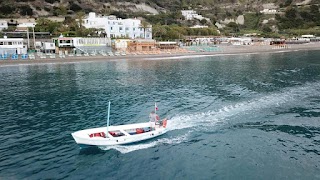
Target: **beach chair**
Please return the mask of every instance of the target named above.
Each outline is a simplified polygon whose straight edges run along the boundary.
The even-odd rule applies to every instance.
[[[3,60],[7,60],[8,56],[8,54],[0,54],[0,59]]]
[[[35,54],[29,54],[28,56],[30,60],[34,60],[35,58]]]
[[[12,60],[17,60],[18,59],[18,55],[16,54],[12,54],[11,57]]]
[[[56,57],[56,55],[55,54],[51,54],[50,57],[51,59],[55,59]]]
[[[22,54],[21,57],[22,60],[24,60],[28,59],[28,54]]]
[[[42,59],[46,59],[46,55],[45,54],[41,54],[40,57]]]

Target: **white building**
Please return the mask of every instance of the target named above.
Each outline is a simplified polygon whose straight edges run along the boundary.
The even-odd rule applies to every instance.
[[[36,24],[36,23],[29,22],[27,23],[22,23],[17,25],[16,29],[19,31],[27,31],[28,28],[34,28]]]
[[[233,38],[228,38],[228,42],[233,45],[252,45],[252,38],[248,37],[236,38],[238,37],[231,37]]]
[[[41,48],[42,52],[47,53],[55,53],[55,43],[51,42],[44,42],[40,43],[42,44]]]
[[[301,38],[309,38],[307,39],[315,38],[315,36],[313,35],[301,35]]]
[[[26,46],[24,46],[23,42],[23,38],[8,38],[5,36],[4,38],[0,38],[0,54],[26,54],[27,50]]]
[[[260,11],[260,13],[265,14],[276,14],[277,12],[277,10],[273,9],[262,9],[264,10]]]
[[[210,19],[208,18],[203,17],[203,16],[196,13],[196,11],[192,10],[181,10],[182,15],[184,16],[186,20],[191,20],[196,19],[200,20],[205,19],[208,21],[210,21]]]
[[[88,37],[65,37],[61,36],[57,38],[53,38],[53,41],[55,45],[56,49],[56,53],[60,51],[66,51],[70,52],[85,53],[90,53],[95,52],[95,53],[112,51],[111,50],[111,39],[109,38]]]
[[[0,20],[0,31],[4,31],[3,30],[8,28],[8,25],[7,21],[3,20]]]
[[[115,16],[97,16],[94,12],[90,12],[92,13],[89,13],[88,17],[83,19],[83,25],[84,27],[89,28],[104,29],[105,33],[108,38],[125,37],[133,39],[139,38],[152,39],[152,27],[151,25],[147,28],[144,30],[141,26],[141,20],[137,19],[124,19],[118,18]]]
[[[196,28],[194,29],[201,28],[208,28],[208,26],[196,25],[193,26],[189,28]]]

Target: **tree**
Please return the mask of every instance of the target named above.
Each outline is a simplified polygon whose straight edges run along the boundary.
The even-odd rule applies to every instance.
[[[63,15],[63,16],[67,14],[67,11],[66,7],[62,6],[64,5],[59,5],[59,7],[55,8],[54,13],[53,14],[57,16]]]
[[[51,34],[55,34],[58,29],[59,29],[61,25],[62,24],[58,22],[54,22],[48,19],[44,18],[38,18],[36,21],[37,23],[35,27],[35,31],[38,32],[50,32]]]
[[[150,26],[150,24],[149,23],[145,21],[141,21],[140,28],[143,29],[144,35],[144,40],[146,37],[146,28],[147,30]]]
[[[76,18],[78,21],[78,27],[80,28],[76,29],[76,31],[78,36],[82,36],[84,35],[83,31],[84,33],[83,20],[85,16],[85,13],[82,11],[80,11],[76,13]]]
[[[163,37],[164,36],[165,36],[167,32],[166,28],[159,23],[157,23],[157,24],[153,26],[152,30],[153,36],[153,38],[157,39],[161,39],[162,41]]]
[[[33,9],[30,9],[32,8],[28,5],[24,5],[20,7],[20,15],[24,16],[28,15],[29,16],[33,15]]]
[[[14,5],[15,4],[3,4],[5,5],[0,5],[0,14],[7,15],[8,15],[15,11],[16,9]]]
[[[231,28],[232,32],[236,33],[240,31],[238,24],[237,24],[234,22],[229,22],[231,23],[227,24],[227,27]]]
[[[206,25],[208,23],[206,19],[202,19],[201,21],[200,19],[200,23],[203,25]]]

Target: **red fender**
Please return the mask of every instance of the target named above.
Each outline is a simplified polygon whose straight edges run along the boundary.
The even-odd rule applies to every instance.
[[[137,135],[138,134],[144,133],[144,129],[140,128],[137,128],[136,131]]]
[[[165,119],[162,121],[162,125],[165,129],[167,125],[167,119]]]

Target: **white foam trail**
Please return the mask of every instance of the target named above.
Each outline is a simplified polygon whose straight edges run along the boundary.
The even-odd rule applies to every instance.
[[[190,130],[189,132],[183,135],[178,136],[173,138],[161,138],[151,142],[135,144],[131,145],[121,145],[105,147],[100,147],[100,149],[105,150],[115,149],[116,150],[124,154],[127,153],[132,152],[137,150],[146,149],[156,146],[160,144],[178,144],[187,140],[190,133]]]
[[[309,83],[304,86],[300,87],[294,87],[288,88],[281,92],[268,95],[254,99],[245,102],[241,102],[224,106],[219,109],[212,111],[198,113],[194,114],[182,115],[178,115],[171,118],[168,122],[168,131],[172,131],[181,129],[194,128],[189,130],[186,134],[171,138],[161,138],[150,142],[131,145],[120,146],[104,147],[100,148],[104,150],[115,149],[122,153],[127,153],[138,150],[145,149],[156,146],[160,144],[178,144],[187,140],[190,134],[195,131],[195,128],[204,127],[210,127],[215,126],[220,123],[224,123],[231,117],[244,114],[252,114],[265,109],[271,108],[275,108],[296,101],[301,101],[307,97],[316,95],[319,96],[320,92],[320,83]]]
[[[190,128],[200,126],[213,126],[225,122],[229,118],[233,116],[241,115],[246,114],[251,114],[263,110],[261,109],[275,108],[287,103],[291,103],[295,101],[301,101],[308,96],[319,95],[320,89],[320,83],[309,83],[304,86],[300,87],[293,87],[285,89],[283,92],[268,95],[245,102],[241,102],[224,106],[219,109],[212,111],[205,112],[194,114],[182,115],[178,115],[171,118],[168,122],[168,127],[169,131],[180,129]]]

